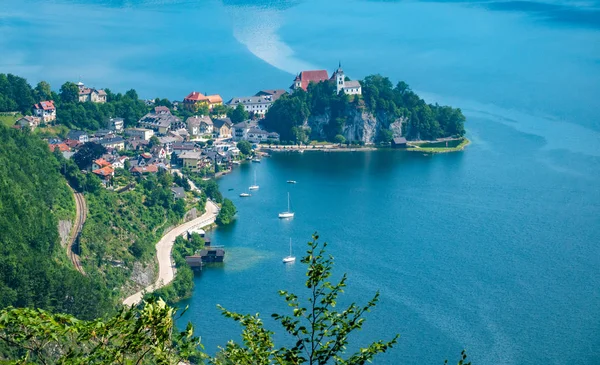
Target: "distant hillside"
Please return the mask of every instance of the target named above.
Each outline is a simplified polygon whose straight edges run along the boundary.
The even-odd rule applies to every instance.
[[[49,151],[46,143],[28,133],[0,126],[0,212],[0,294],[0,307],[14,306],[19,307],[39,307],[59,312],[70,313],[82,318],[94,318],[110,310],[111,306],[103,285],[88,277],[83,277],[72,268],[60,243],[58,228],[58,219],[71,218],[74,214],[74,202],[65,180],[59,173],[59,163],[53,154]]]

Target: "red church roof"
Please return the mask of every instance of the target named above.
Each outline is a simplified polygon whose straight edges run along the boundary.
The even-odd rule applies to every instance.
[[[328,74],[326,70],[314,70],[312,71],[302,71],[300,74],[301,88],[306,90],[310,82],[314,82],[316,83],[329,80]]]

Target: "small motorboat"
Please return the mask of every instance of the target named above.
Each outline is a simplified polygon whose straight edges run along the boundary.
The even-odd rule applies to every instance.
[[[249,197],[252,195],[249,193],[244,192],[239,195],[241,197]]]
[[[261,159],[259,158],[254,158],[253,157],[252,162],[256,163],[260,163],[261,161]]]
[[[298,183],[294,180],[287,180],[287,183],[291,184],[295,184]]]

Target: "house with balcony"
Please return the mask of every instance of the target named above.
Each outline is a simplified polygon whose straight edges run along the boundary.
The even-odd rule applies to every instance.
[[[45,123],[51,122],[56,120],[56,108],[53,101],[51,100],[49,101],[42,101],[38,103],[33,106],[33,115],[41,119]]]
[[[195,116],[189,117],[186,121],[187,126],[187,130],[192,138],[196,137],[200,137],[209,134],[209,135],[213,133],[213,122],[209,116],[202,115],[200,116]]]

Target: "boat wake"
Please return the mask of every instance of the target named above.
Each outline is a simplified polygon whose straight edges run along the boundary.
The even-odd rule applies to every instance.
[[[302,70],[312,69],[316,69],[316,66],[299,58],[291,47],[282,40],[278,32],[284,23],[283,11],[274,9],[251,6],[228,6],[226,11],[232,20],[234,37],[250,51],[254,55],[272,66],[289,73],[294,74]]]

